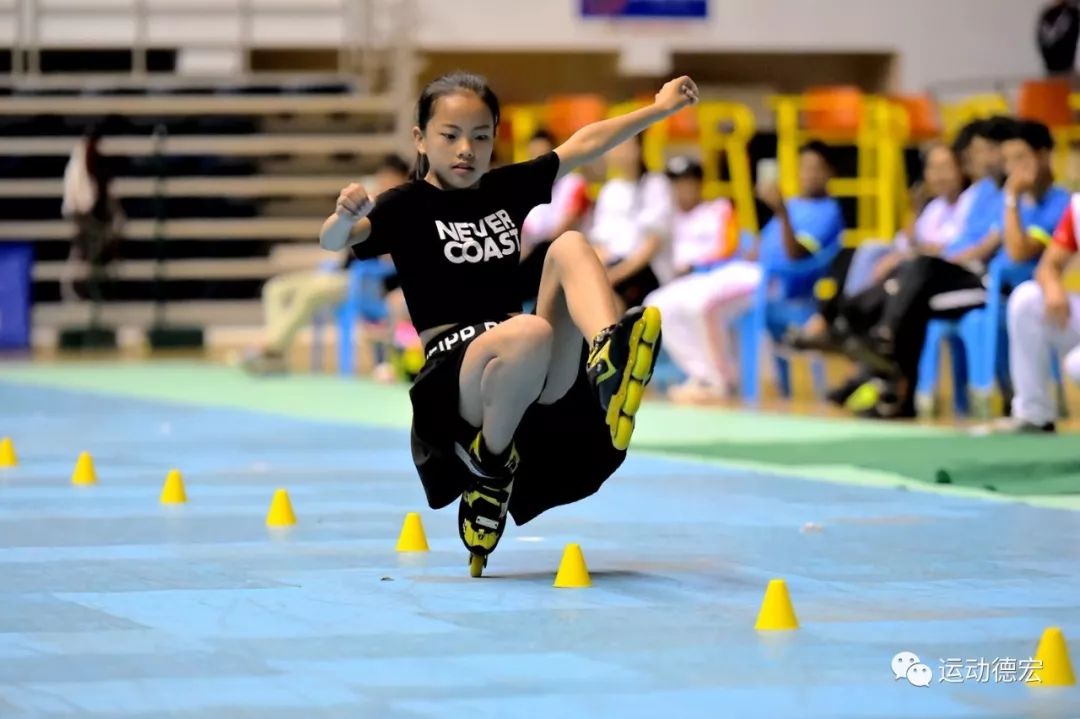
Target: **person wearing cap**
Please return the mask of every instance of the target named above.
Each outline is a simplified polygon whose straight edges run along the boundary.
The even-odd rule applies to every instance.
[[[773,183],[759,187],[759,197],[774,213],[758,237],[747,243],[734,242],[729,238],[738,231],[733,212],[724,224],[716,221],[713,237],[723,237],[722,250],[712,262],[702,257],[695,266],[693,274],[655,293],[646,301],[660,308],[665,324],[664,348],[689,378],[685,384],[672,390],[671,399],[678,401],[704,401],[730,396],[738,380],[731,354],[729,325],[733,319],[749,309],[763,275],[762,266],[779,267],[792,266],[818,252],[829,251],[837,246],[844,228],[843,216],[839,204],[827,194],[827,186],[833,172],[826,147],[817,141],[801,148],[799,168],[801,196],[785,199]],[[796,275],[791,278],[778,280],[786,297],[796,297],[811,291],[814,278]],[[701,179],[686,178],[696,184],[696,200],[701,203]],[[684,211],[680,203],[680,216],[693,211]]]
[[[760,278],[760,271],[755,264],[747,263],[727,274],[729,280],[719,283],[715,279],[724,272],[725,263],[737,254],[740,238],[734,206],[726,197],[706,202],[703,195],[703,168],[695,159],[675,156],[668,164],[666,174],[671,183],[675,207],[672,229],[671,256],[676,279],[650,294],[645,303],[659,307],[665,323],[664,346],[674,361],[689,378],[686,384],[671,388],[669,395],[674,400],[690,400],[699,395],[725,396],[734,373],[718,335],[719,322],[710,309],[734,297],[749,298],[742,288],[755,286]],[[746,305],[740,302],[732,305],[737,309]]]

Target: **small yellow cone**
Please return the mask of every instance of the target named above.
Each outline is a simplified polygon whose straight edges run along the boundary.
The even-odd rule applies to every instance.
[[[790,630],[797,629],[799,625],[794,610],[785,582],[781,579],[772,579],[768,584],[755,626],[755,630]]]
[[[288,494],[285,489],[278,488],[275,492],[270,509],[267,516],[266,521],[267,527],[284,527],[296,524],[296,520]]]
[[[1036,667],[1027,683],[1031,685],[1052,686],[1071,686],[1076,684],[1076,679],[1070,659],[1066,641],[1061,629],[1057,627],[1048,627],[1044,632],[1038,644],[1035,656]]]
[[[161,492],[160,499],[160,504],[181,504],[186,503],[187,499],[186,492],[181,473],[178,469],[173,469],[169,471]]]
[[[570,543],[565,548],[554,583],[554,587],[561,588],[583,588],[591,586],[591,581],[583,553],[579,544]]]
[[[0,440],[0,468],[11,467],[17,466],[18,463],[13,442],[10,437],[5,437]]]
[[[429,548],[420,515],[414,511],[406,515],[398,540],[396,548],[398,552],[420,552],[429,551]]]
[[[97,477],[93,461],[91,455],[87,452],[82,452],[79,456],[73,473],[71,479],[72,484],[82,486],[97,484]]]

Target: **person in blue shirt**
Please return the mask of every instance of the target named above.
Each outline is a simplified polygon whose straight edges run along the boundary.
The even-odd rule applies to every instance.
[[[665,284],[648,296],[646,304],[655,305],[665,318],[664,348],[688,378],[686,382],[670,390],[669,397],[678,402],[697,402],[730,397],[738,381],[729,328],[732,319],[748,310],[768,268],[782,269],[770,290],[786,298],[810,297],[813,285],[827,263],[819,258],[838,247],[844,226],[839,204],[827,194],[827,184],[833,173],[825,145],[814,142],[802,148],[799,159],[800,196],[784,200],[776,184],[761,184],[759,196],[775,215],[742,254],[714,253],[715,259],[693,263],[686,275]],[[717,216],[698,230],[685,231],[688,223],[695,224],[687,214],[676,217],[676,242],[694,241],[692,235],[699,231],[715,235],[712,244],[728,240],[729,231],[736,229],[734,218],[728,217],[723,223]],[[685,181],[675,174],[671,175],[676,183]]]
[[[977,120],[962,128],[953,144],[954,149],[962,159],[964,172],[971,180],[971,185],[966,192],[971,195],[969,212],[962,231],[941,255],[946,259],[952,259],[978,245],[991,234],[996,220],[1000,217],[1001,192],[1005,179],[1005,171],[1001,148],[1003,143],[1014,135],[1016,120],[1008,117],[996,116],[988,119]]]
[[[879,319],[848,307],[843,314],[856,331],[849,340],[848,351],[876,368],[889,387],[876,408],[876,415],[907,415],[914,412],[914,384],[927,325],[931,318],[957,318],[986,302],[986,276],[991,262],[1034,263],[1048,242],[1070,199],[1067,190],[1055,185],[1050,161],[1054,143],[1050,130],[1040,122],[1019,120],[1010,122],[1001,148],[1007,179],[996,200],[989,231],[981,240],[957,251],[950,245],[948,254],[920,257],[907,263],[884,285],[885,296]]]
[[[924,217],[917,218],[901,234],[905,239],[906,251],[898,252],[895,245],[872,241],[841,250],[816,288],[819,312],[798,330],[789,332],[783,340],[793,349],[842,353],[848,320],[841,315],[842,308],[859,317],[871,317],[861,325],[867,329],[879,318],[888,295],[883,284],[899,275],[904,262],[920,255],[935,254],[949,260],[977,245],[991,233],[996,219],[1000,217],[1001,187],[1005,180],[1001,144],[1016,132],[1013,118],[994,117],[970,122],[960,129],[950,148],[930,148],[926,154],[923,181],[913,189],[912,206],[926,210],[930,198],[920,197],[920,190],[931,190],[939,194],[962,190],[953,216],[962,219],[960,231],[951,237],[942,236],[942,232],[950,229],[951,222],[927,228]],[[828,400],[857,412],[877,402],[874,388],[875,373],[859,366],[849,379],[829,391]],[[951,158],[942,149],[951,149]]]
[[[774,214],[762,230],[756,244],[751,248],[747,259],[757,260],[766,268],[774,268],[787,271],[779,289],[787,299],[812,296],[813,286],[824,270],[820,262],[810,261],[812,255],[818,258],[834,254],[840,244],[844,226],[843,216],[839,203],[827,193],[827,186],[834,173],[828,148],[824,143],[813,141],[802,147],[800,153],[799,176],[801,196],[785,199],[775,183],[763,184],[758,191],[758,197]]]

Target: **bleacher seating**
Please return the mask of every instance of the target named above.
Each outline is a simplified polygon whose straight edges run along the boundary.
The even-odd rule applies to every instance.
[[[382,154],[401,150],[401,133],[396,133],[398,106],[388,95],[359,95],[349,83],[325,83],[309,88],[265,83],[228,89],[171,83],[166,90],[126,87],[85,92],[70,88],[54,88],[47,94],[17,92],[0,105],[0,241],[33,241],[36,257],[34,272],[34,329],[46,337],[49,329],[85,321],[90,309],[83,303],[60,303],[59,288],[75,227],[61,216],[62,175],[69,154],[86,126],[98,122],[107,132],[100,145],[116,178],[111,188],[127,215],[119,258],[111,268],[102,320],[108,324],[143,328],[153,321],[155,281],[164,282],[169,319],[207,326],[257,323],[261,316],[259,290],[266,277],[310,262],[310,256],[278,251],[286,244],[314,245],[320,225],[339,188],[368,172]],[[153,134],[163,127],[163,140]]]

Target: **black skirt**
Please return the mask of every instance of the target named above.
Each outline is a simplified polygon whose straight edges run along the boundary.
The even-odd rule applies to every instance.
[[[580,500],[594,494],[625,460],[626,452],[614,449],[605,417],[585,373],[587,347],[583,339],[581,368],[575,383],[565,396],[552,405],[535,404],[527,410],[514,439],[521,458],[508,511],[516,524],[522,525],[549,509]],[[453,329],[429,342],[426,361],[409,393],[414,413],[411,432],[412,455],[430,507],[437,510],[454,502],[475,479],[461,457],[480,428],[470,426],[459,414],[460,371],[467,346],[496,322]]]

